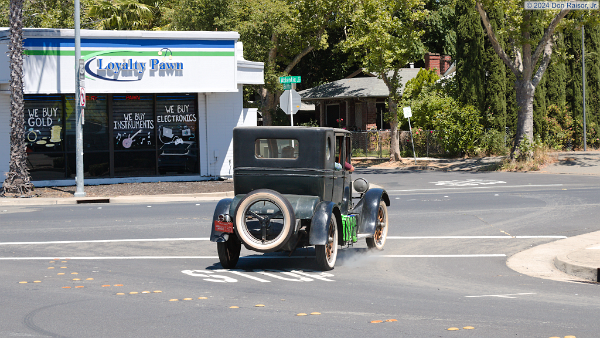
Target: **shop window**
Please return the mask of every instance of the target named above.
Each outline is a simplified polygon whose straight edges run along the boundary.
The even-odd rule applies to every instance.
[[[84,155],[84,178],[108,177],[110,174],[110,165],[109,161],[110,157],[109,152],[86,152]],[[71,178],[75,178],[76,174],[76,156],[74,152],[70,153],[67,153],[67,176]]]
[[[86,154],[91,151],[109,151],[109,131],[107,107],[107,95],[86,95],[86,106],[84,110],[83,139],[83,149]],[[76,147],[76,130],[75,103],[73,95],[67,95],[65,98],[65,109],[67,118],[66,120],[67,126],[66,130],[67,146],[67,151],[75,151]]]
[[[143,176],[152,176],[156,175],[156,158],[154,150],[150,151],[138,151],[133,150],[129,151],[114,152],[114,171],[116,177]]]
[[[158,168],[159,174],[195,174],[199,173],[199,159],[198,126],[196,106],[196,95],[190,94],[171,94],[169,95],[157,95],[156,103],[157,147]]]
[[[27,153],[38,153],[59,152],[64,150],[63,111],[62,95],[25,95],[24,100],[25,128],[25,140],[27,148]]]
[[[113,126],[114,150],[130,152],[135,150],[148,149],[155,149],[155,135],[154,100],[153,95],[113,95]]]
[[[47,153],[44,154],[40,153],[33,153],[29,152],[27,158],[27,167],[30,173],[31,179],[35,181],[40,180],[50,180],[65,179],[65,160],[64,153],[59,152]]]

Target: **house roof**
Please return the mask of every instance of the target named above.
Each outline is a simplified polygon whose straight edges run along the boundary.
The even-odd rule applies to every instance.
[[[376,77],[354,77],[362,72],[355,72],[348,78],[335,81],[301,91],[299,93],[303,100],[310,101],[314,100],[337,99],[344,99],[361,97],[364,98],[385,98],[389,96],[389,91],[383,80]],[[401,77],[400,83],[403,91],[405,83],[416,76],[421,68],[402,68],[399,73]]]

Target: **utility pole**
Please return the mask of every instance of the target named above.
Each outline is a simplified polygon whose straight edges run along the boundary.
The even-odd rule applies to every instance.
[[[584,151],[587,151],[587,143],[586,118],[586,94],[585,90],[586,86],[585,61],[585,54],[584,35],[585,35],[584,31],[584,26],[583,24],[581,28],[582,34],[582,73],[583,101],[583,137]]]
[[[84,186],[83,150],[83,134],[82,117],[81,96],[81,75],[83,75],[83,66],[80,61],[81,57],[80,34],[80,0],[75,0],[74,2],[75,8],[74,8],[75,56],[75,104],[76,126],[76,191],[74,194],[75,197],[85,197]],[[85,96],[82,101],[85,102]]]

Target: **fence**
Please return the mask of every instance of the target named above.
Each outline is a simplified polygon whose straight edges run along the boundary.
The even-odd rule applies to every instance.
[[[352,132],[352,141],[353,157],[368,157],[385,158],[390,156],[391,138],[391,131],[379,130],[358,132]],[[444,154],[443,146],[440,143],[435,131],[415,131],[414,139],[416,156],[420,157]],[[408,157],[412,156],[412,148],[410,135],[410,131],[399,131],[400,135],[400,140],[399,144],[401,154]]]

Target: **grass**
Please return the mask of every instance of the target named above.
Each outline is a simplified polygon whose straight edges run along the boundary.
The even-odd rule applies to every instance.
[[[522,159],[512,159],[508,157],[501,164],[498,169],[500,171],[538,171],[542,168],[549,164],[553,163],[557,161],[557,157],[552,155],[551,154],[551,149],[544,145],[539,146],[535,146],[533,150],[533,156]]]

